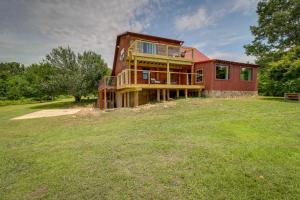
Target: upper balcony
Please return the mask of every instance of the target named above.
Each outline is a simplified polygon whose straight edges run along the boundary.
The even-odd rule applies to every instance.
[[[140,40],[136,40],[134,41],[133,41],[128,49],[127,59],[128,61],[132,61],[136,58],[139,60],[155,62],[160,62],[164,63],[168,62],[172,64],[193,65],[194,55],[194,49],[192,48],[180,46],[170,45]]]

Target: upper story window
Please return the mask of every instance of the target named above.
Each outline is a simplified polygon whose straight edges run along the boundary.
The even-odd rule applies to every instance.
[[[147,42],[140,42],[140,51],[141,53],[152,54],[157,54],[157,45],[153,43]]]
[[[221,80],[229,80],[229,66],[225,65],[217,64],[216,67],[216,79]]]
[[[196,82],[199,83],[203,82],[203,69],[200,69],[196,70]]]
[[[251,81],[252,79],[252,68],[246,67],[242,67],[241,69],[240,76],[240,80],[242,80]]]

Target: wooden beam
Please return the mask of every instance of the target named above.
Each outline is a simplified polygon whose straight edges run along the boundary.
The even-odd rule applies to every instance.
[[[124,93],[123,96],[123,107],[127,107],[127,93]]]
[[[104,110],[108,109],[107,108],[107,102],[106,89],[104,89]]]
[[[99,108],[101,111],[102,107],[102,93],[101,95],[102,91],[103,90],[99,90],[98,93],[98,98]]]
[[[199,89],[198,92],[198,97],[201,97],[201,93],[202,89]]]
[[[157,89],[157,101],[160,102],[160,89]]]
[[[131,93],[127,92],[127,107],[130,107],[130,94]]]
[[[120,92],[116,92],[116,107],[118,108],[122,107],[122,94]]]
[[[170,66],[168,61],[167,64],[167,84],[170,85]]]
[[[166,101],[166,89],[163,89],[163,101]]]
[[[179,89],[176,90],[176,96],[178,100],[179,97]]]
[[[194,75],[195,77],[194,72],[194,63],[191,67],[191,84],[194,84],[194,77],[195,79]]]
[[[188,89],[185,89],[185,97],[187,100],[188,96]]]
[[[134,84],[137,84],[137,60],[135,57],[134,62]]]
[[[139,92],[137,91],[135,91],[134,94],[134,107],[137,107],[139,104],[139,94],[138,96]]]
[[[171,90],[167,89],[167,100],[170,100],[170,91]]]

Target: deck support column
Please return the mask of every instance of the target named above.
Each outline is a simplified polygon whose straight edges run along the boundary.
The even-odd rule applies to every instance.
[[[108,109],[107,108],[107,102],[106,89],[104,89],[104,110]]]
[[[100,89],[98,92],[98,100],[99,108],[101,111],[102,105],[101,106],[102,99],[102,94],[101,96],[102,91]]]
[[[176,96],[178,100],[179,97],[179,89],[176,90]]]
[[[116,107],[118,108],[122,107],[122,94],[120,92],[116,92]]]
[[[127,92],[127,107],[130,107],[130,94],[131,93]]]
[[[167,84],[170,85],[170,71],[169,60],[167,63]]]
[[[185,89],[185,97],[187,100],[188,96],[188,89]]]
[[[169,102],[170,98],[170,91],[171,90],[167,89],[167,99]]]
[[[135,57],[134,62],[134,84],[137,84],[137,60]]]
[[[201,95],[201,91],[203,90],[199,89],[198,92],[198,96],[200,99]]]
[[[166,101],[166,89],[163,89],[163,101]]]
[[[160,102],[160,89],[157,89],[157,101]]]
[[[191,85],[195,84],[194,83],[195,78],[194,75],[195,77],[194,70],[194,63],[191,67]]]
[[[123,107],[127,107],[127,93],[125,93],[127,92],[123,93]]]
[[[139,104],[139,100],[138,91],[134,91],[134,107],[137,107]]]

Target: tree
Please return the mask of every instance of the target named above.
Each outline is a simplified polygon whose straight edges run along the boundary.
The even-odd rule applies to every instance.
[[[50,64],[48,63],[42,63],[38,64],[33,64],[27,67],[25,72],[24,75],[25,79],[30,83],[30,85],[32,92],[31,96],[40,99],[52,99],[58,95],[59,94],[59,90],[58,86],[55,82],[55,78],[58,73],[57,69]]]
[[[254,36],[254,39],[251,44],[245,45],[247,55],[255,55],[259,60],[264,58],[269,55],[272,57],[276,54],[274,60],[278,54],[285,52],[294,47],[300,44],[300,5],[299,0],[263,0],[258,3],[257,10],[258,17],[259,17],[257,26],[250,26],[251,31]]]
[[[244,46],[246,50],[247,55],[251,55],[256,56],[257,60],[255,61],[260,65],[259,84],[259,90],[262,94],[273,95],[281,95],[285,92],[289,91],[287,85],[298,82],[296,77],[292,76],[286,76],[285,74],[289,69],[299,62],[300,57],[293,59],[293,63],[286,63],[287,59],[290,59],[298,50],[300,43],[300,5],[299,0],[263,0],[258,3],[257,9],[258,19],[258,25],[250,27],[251,31],[254,36],[252,43]]]
[[[30,97],[30,86],[28,82],[28,81],[25,80],[23,76],[17,75],[9,78],[7,82],[7,98],[13,100],[17,100],[23,97]]]
[[[109,69],[107,65],[100,55],[96,54],[95,52],[89,51],[84,51],[83,54],[78,54],[78,63],[81,69],[85,75],[86,89],[89,94],[96,94],[98,87],[98,83],[101,78],[109,73]]]
[[[12,62],[8,63],[0,63],[0,97],[2,98],[6,98],[8,94],[7,95],[8,89],[8,80],[15,76],[22,76],[23,72],[24,74],[25,69],[24,65],[15,62]],[[19,97],[21,96],[19,95],[14,95]]]
[[[85,52],[82,55],[78,53],[78,59],[75,54],[70,47],[65,48],[59,47],[52,50],[51,53],[46,56],[46,60],[52,65],[57,68],[59,72],[57,75],[57,82],[62,93],[68,94],[74,96],[76,102],[79,102],[81,100],[82,96],[86,96],[96,91],[100,78],[108,72],[107,65],[101,57],[101,56],[91,51]]]

